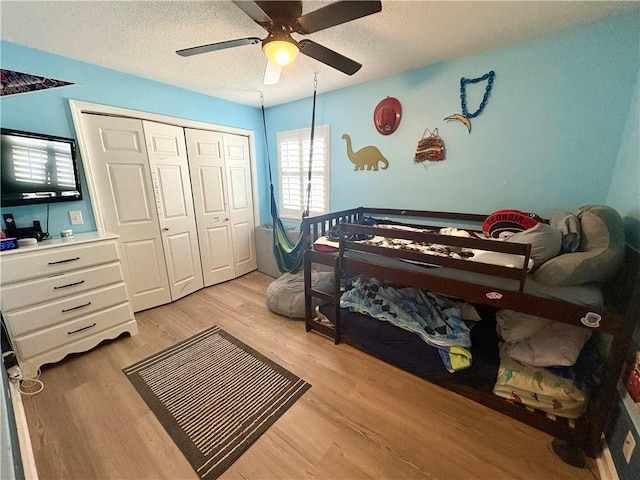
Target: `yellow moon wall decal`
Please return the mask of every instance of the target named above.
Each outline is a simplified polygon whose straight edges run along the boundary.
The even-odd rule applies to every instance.
[[[443,120],[457,120],[464,124],[467,127],[469,134],[471,130],[471,125],[469,119],[463,115],[459,114],[455,114],[447,117]]]

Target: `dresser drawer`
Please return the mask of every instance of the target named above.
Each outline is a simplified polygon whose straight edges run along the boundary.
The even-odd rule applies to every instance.
[[[3,313],[8,330],[13,340],[20,336],[38,329],[42,329],[59,324],[122,303],[128,302],[124,283],[110,286],[68,297],[35,307]]]
[[[28,251],[2,257],[2,275],[1,279],[2,285],[22,280],[46,276],[84,268],[90,266],[119,261],[116,243],[112,241],[105,242],[86,243],[77,245],[68,245],[63,248],[51,248],[38,252],[32,249],[24,249]]]
[[[15,284],[7,285],[0,288],[2,312],[9,312],[33,305],[47,302],[67,296],[73,295],[107,285],[118,283],[124,280],[119,262],[75,271],[34,280],[26,281]]]
[[[130,320],[132,316],[129,304],[123,304],[92,314],[80,317],[66,323],[30,334],[13,340],[19,359],[27,359],[51,349],[77,341],[111,327]]]

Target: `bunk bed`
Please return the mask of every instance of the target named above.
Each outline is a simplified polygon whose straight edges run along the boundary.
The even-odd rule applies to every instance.
[[[581,467],[585,456],[596,457],[601,449],[601,438],[615,405],[617,383],[622,371],[640,304],[640,261],[638,251],[623,245],[624,259],[611,279],[576,286],[546,286],[536,280],[530,270],[532,250],[531,244],[497,241],[481,237],[481,226],[489,215],[360,207],[304,219],[302,227],[306,248],[304,261],[306,330],[316,332],[365,351],[410,372],[552,435],[554,451],[567,462]],[[598,340],[600,345],[608,345],[600,355],[601,371],[598,385],[590,392],[583,408],[575,415],[557,415],[547,410],[540,410],[494,393],[503,360],[499,343],[501,339],[496,330],[496,313],[516,312],[586,329],[594,333],[588,345]],[[410,287],[466,302],[475,307],[482,318],[470,331],[472,363],[470,367],[453,373],[444,368],[436,349],[428,347],[418,336],[360,313],[339,307],[341,296],[354,285],[344,280],[353,276],[371,278],[399,288]],[[408,243],[444,246],[446,252],[475,251],[494,256],[514,256],[522,260],[505,266],[496,262],[471,261],[463,255],[442,255],[404,247],[389,248],[389,242],[362,241],[382,238]],[[332,280],[322,285],[312,284],[312,271],[319,268],[333,271]],[[441,229],[452,227],[477,234],[466,237],[443,235]],[[338,231],[337,249],[326,248],[326,236]],[[594,289],[602,296],[594,299]],[[373,225],[365,219],[376,219]],[[388,228],[399,225],[410,228]]]

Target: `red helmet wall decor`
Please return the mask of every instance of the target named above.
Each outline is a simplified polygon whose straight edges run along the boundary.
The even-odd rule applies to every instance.
[[[378,104],[375,108],[373,118],[376,130],[382,135],[389,135],[396,131],[400,122],[402,111],[400,103],[396,98],[388,97],[378,103]]]

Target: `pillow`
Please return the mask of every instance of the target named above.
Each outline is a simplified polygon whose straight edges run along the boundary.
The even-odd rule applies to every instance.
[[[506,342],[513,343],[530,337],[543,328],[550,324],[551,320],[506,309],[501,309],[496,313],[497,329],[498,335]]]
[[[507,350],[510,357],[524,364],[539,367],[562,366],[570,366],[574,365],[584,345],[591,335],[591,330],[558,322],[551,322],[528,338],[507,346]]]
[[[533,274],[534,278],[541,283],[556,286],[574,285],[607,280],[615,274],[620,267],[624,258],[625,244],[623,221],[619,214],[612,208],[604,205],[590,205],[579,208],[575,213],[580,221],[580,244],[577,252],[563,254],[549,260],[539,267]]]
[[[562,244],[561,251],[562,253],[575,252],[579,248],[580,240],[580,221],[575,214],[561,210],[554,210],[551,214],[549,220],[549,224],[561,232],[562,236]]]
[[[505,240],[511,242],[527,244],[531,244],[531,258],[534,262],[534,269],[538,267],[548,260],[555,257],[560,253],[563,239],[561,232],[555,228],[544,223],[538,223],[537,225],[521,232],[515,233]]]
[[[506,353],[506,346],[503,344],[499,346],[500,364],[493,393],[516,403],[520,403],[567,418],[577,418],[586,410],[586,394],[579,389],[573,381],[554,374],[548,369],[519,364]]]
[[[543,221],[543,219],[537,215],[532,213],[527,213],[517,210],[500,210],[493,213],[486,218],[482,225],[482,231],[488,236],[494,238],[501,238],[510,234],[528,229]]]
[[[523,266],[525,256],[506,253],[483,250],[472,249],[473,256],[465,258],[470,261],[521,269]],[[527,271],[531,271],[534,265],[533,261],[530,257],[527,267]]]

